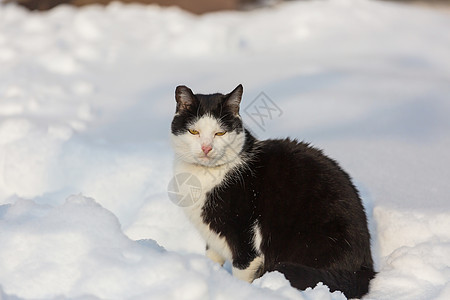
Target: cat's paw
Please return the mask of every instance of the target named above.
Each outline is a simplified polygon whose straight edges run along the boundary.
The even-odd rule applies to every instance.
[[[233,266],[232,269],[232,275],[240,279],[251,283],[255,279],[259,277],[261,272],[262,267],[263,269],[264,260],[263,256],[258,256],[251,262],[247,268],[243,269],[241,269],[238,267]]]
[[[225,263],[225,259],[218,253],[210,248],[209,248],[207,249],[206,250],[206,256],[213,261],[222,265]]]

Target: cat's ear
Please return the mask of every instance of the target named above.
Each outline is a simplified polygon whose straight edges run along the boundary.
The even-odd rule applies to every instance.
[[[240,114],[239,113],[240,103],[242,98],[243,92],[243,88],[242,84],[239,84],[232,92],[227,95],[226,104],[231,111],[236,115]]]
[[[178,113],[178,112],[189,109],[193,104],[195,100],[195,97],[191,89],[186,86],[182,85],[177,87],[175,91],[175,97],[177,104],[176,112]]]

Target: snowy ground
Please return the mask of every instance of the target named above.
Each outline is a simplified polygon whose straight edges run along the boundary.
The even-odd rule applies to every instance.
[[[186,84],[198,92],[230,92],[239,82],[244,85],[243,119],[259,138],[292,136],[311,142],[339,161],[353,177],[363,196],[370,219],[376,268],[379,272],[366,299],[450,299],[450,133],[450,15],[424,9],[368,0],[334,0],[289,3],[278,7],[245,13],[233,12],[194,16],[173,8],[114,5],[79,9],[61,7],[46,13],[30,13],[14,6],[0,7],[0,299],[340,299],[346,299],[340,292],[330,294],[324,285],[302,292],[292,289],[279,273],[268,274],[250,285],[231,277],[228,266],[223,269],[204,258],[202,241],[167,195],[167,185],[171,177],[172,152],[168,141],[170,121],[175,108],[174,89],[177,84]],[[264,93],[282,110],[263,123],[250,115]]]

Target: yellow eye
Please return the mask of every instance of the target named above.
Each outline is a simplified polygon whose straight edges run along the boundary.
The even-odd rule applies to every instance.
[[[221,132],[218,132],[214,134],[217,136],[222,136],[227,132],[225,131]]]
[[[199,131],[192,129],[188,129],[189,132],[194,135],[198,135],[199,133]]]

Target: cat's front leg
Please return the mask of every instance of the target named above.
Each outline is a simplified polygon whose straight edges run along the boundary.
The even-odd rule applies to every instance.
[[[209,245],[206,245],[206,256],[213,261],[222,265],[225,263],[225,258],[223,258],[223,256],[218,253],[211,248],[210,249]]]
[[[243,264],[233,261],[232,271],[233,275],[234,276],[240,279],[251,283],[253,280],[261,276],[262,275],[261,273],[263,269],[264,263],[264,256],[260,255],[254,258],[249,264]]]

